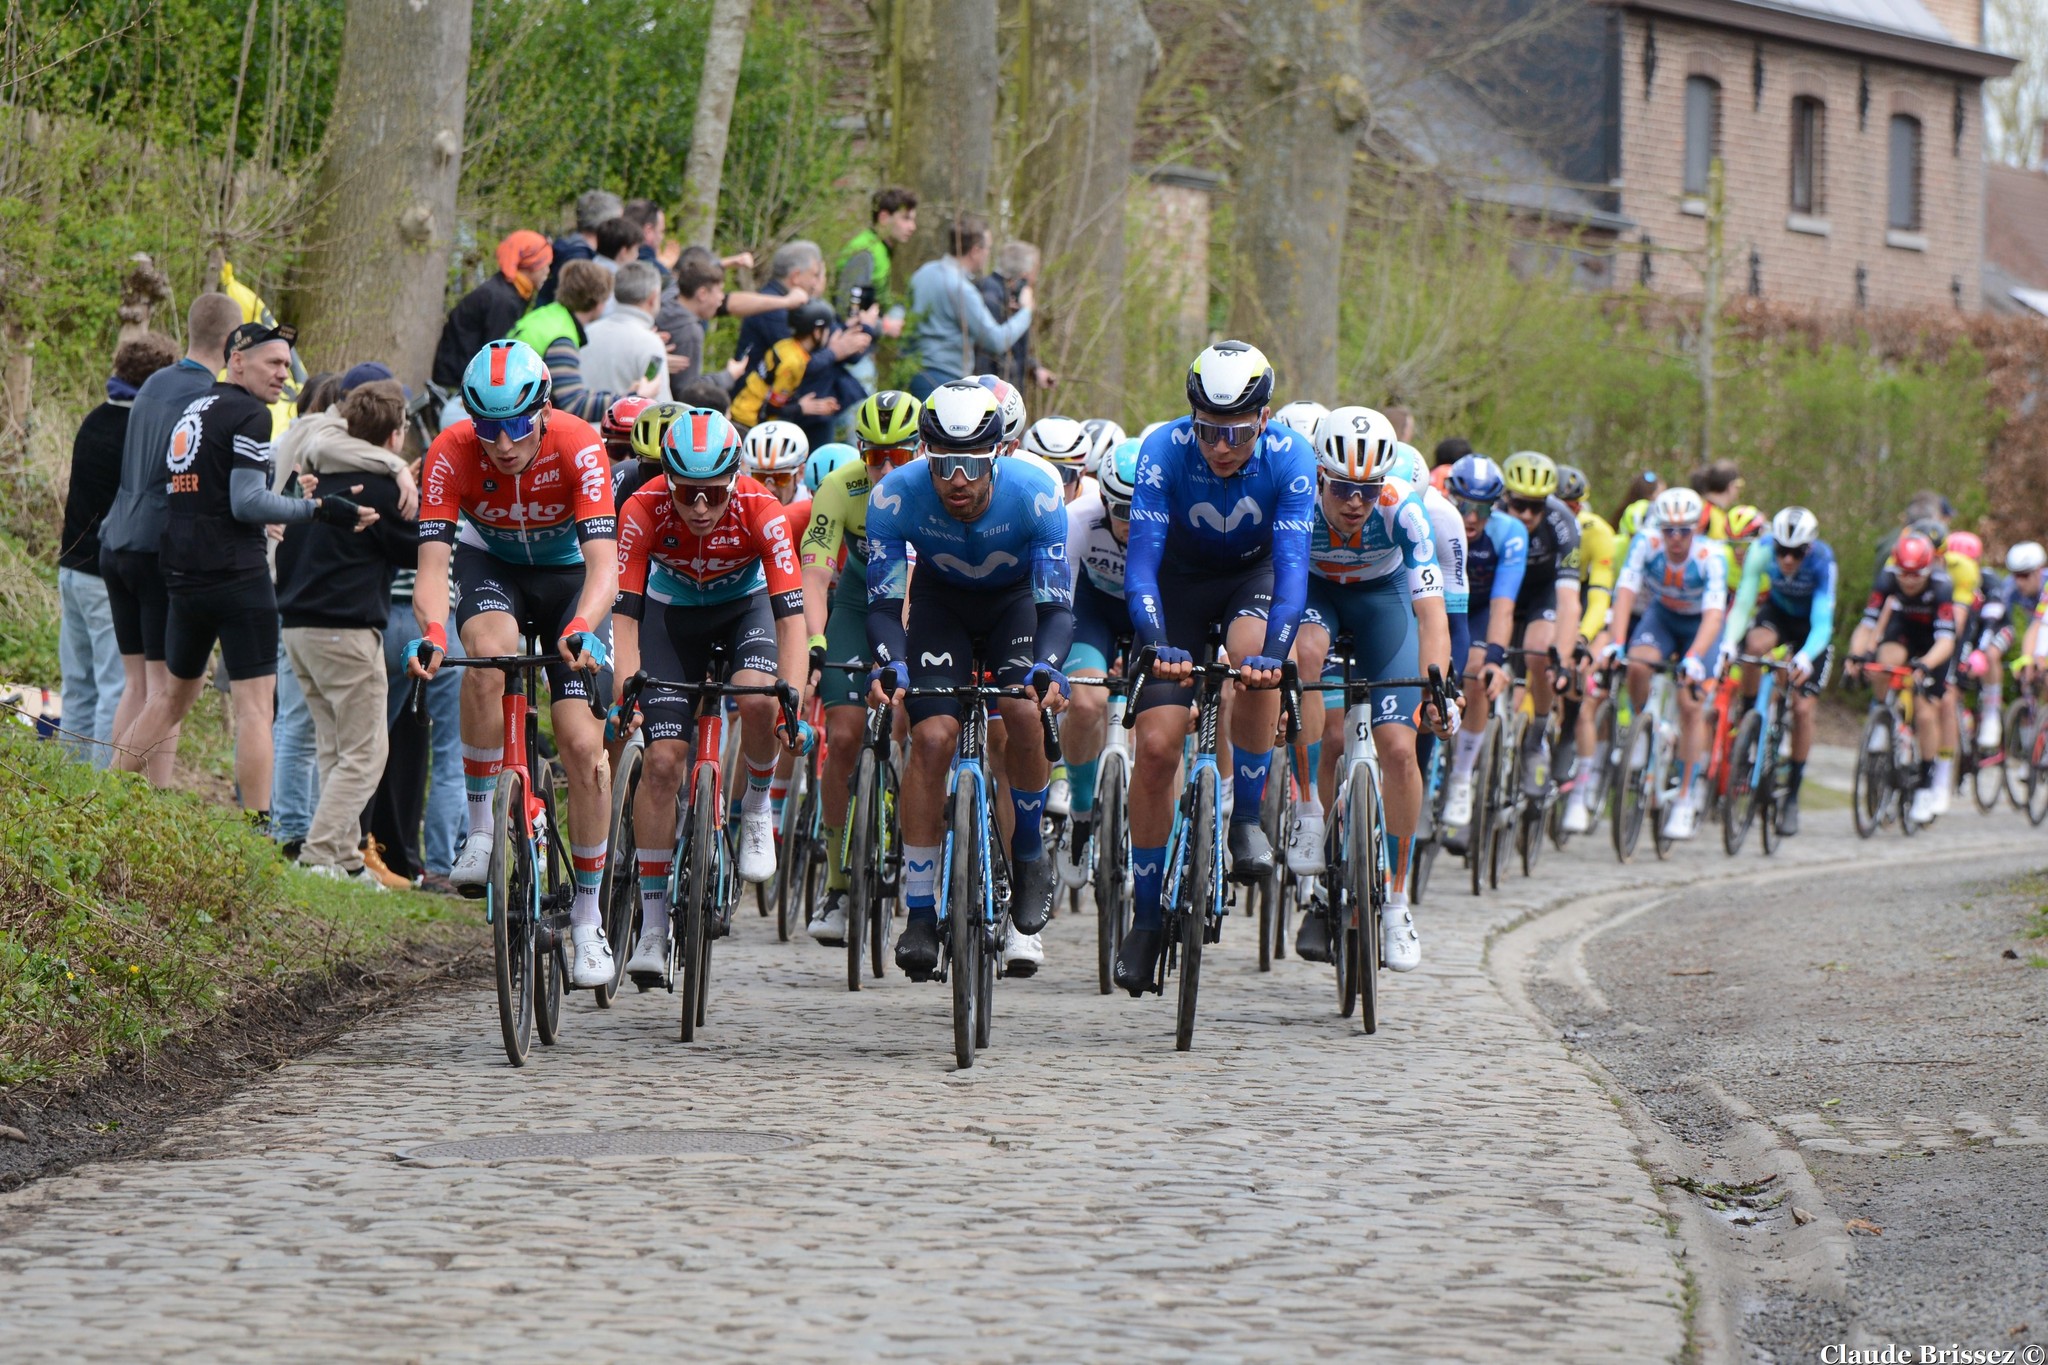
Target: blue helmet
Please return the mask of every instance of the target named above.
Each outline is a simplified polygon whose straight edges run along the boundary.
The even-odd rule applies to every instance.
[[[1454,464],[1447,480],[1448,489],[1456,497],[1475,502],[1495,502],[1505,493],[1505,480],[1497,463],[1486,456],[1475,453],[1463,456]]]
[[[496,340],[483,347],[466,366],[461,383],[462,403],[472,418],[499,421],[536,414],[551,401],[551,375],[541,356],[526,343],[514,340]]]
[[[815,495],[827,476],[845,464],[860,462],[862,458],[853,446],[839,442],[829,442],[821,445],[810,454],[804,466],[804,483],[807,490]]]
[[[1134,494],[1138,460],[1142,442],[1134,437],[1119,441],[1108,451],[1098,469],[1097,476],[1102,495],[1126,501],[1132,500]]]
[[[706,481],[729,477],[739,468],[741,444],[736,431],[726,416],[708,408],[689,408],[675,418],[662,438],[661,455],[664,470],[672,478]]]
[[[1404,442],[1397,442],[1395,449],[1395,462],[1390,472],[1391,476],[1415,487],[1421,487],[1429,483],[1427,466],[1419,451],[1413,446]]]

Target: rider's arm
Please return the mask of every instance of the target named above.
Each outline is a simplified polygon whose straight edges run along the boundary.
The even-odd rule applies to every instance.
[[[778,661],[781,679],[795,682],[804,697],[809,696],[808,633],[805,628],[805,594],[798,569],[795,539],[781,504],[764,497],[752,529],[766,578],[772,613],[776,621]]]
[[[829,595],[832,578],[844,540],[845,514],[847,495],[844,482],[829,476],[820,486],[812,501],[810,518],[799,546],[799,559],[804,598],[807,631],[812,637],[826,632],[830,609]]]
[[[903,617],[910,575],[908,546],[897,516],[904,502],[899,488],[891,497],[889,485],[898,475],[892,474],[871,492],[867,517],[868,566],[867,571],[868,599],[867,630],[870,646],[880,663],[905,661],[907,648]],[[920,470],[914,477],[925,477]]]
[[[1140,452],[1127,545],[1125,573],[1126,601],[1138,644],[1157,646],[1165,643],[1165,625],[1158,593],[1158,573],[1167,536],[1169,516],[1164,473],[1159,452],[1166,448],[1165,428],[1146,441]]]
[[[1589,641],[1596,638],[1605,624],[1612,601],[1617,570],[1615,534],[1595,517],[1589,526],[1581,530],[1581,563],[1585,586],[1583,608],[1579,634]]]
[[[1836,594],[1839,565],[1831,560],[1821,576],[1821,583],[1813,599],[1809,615],[1810,627],[1808,637],[1797,653],[1810,663],[1818,659],[1827,649],[1832,641],[1835,626]]]
[[[571,482],[571,496],[576,535],[584,557],[585,577],[574,618],[563,635],[591,629],[611,611],[619,585],[616,507],[613,500],[609,466],[602,444],[593,440],[570,456],[566,476]]]
[[[1307,596],[1311,537],[1315,512],[1315,472],[1305,447],[1297,438],[1295,447],[1300,453],[1301,475],[1288,483],[1281,495],[1273,523],[1274,584],[1264,645],[1265,656],[1284,661],[1291,649]]]
[[[1496,549],[1496,569],[1491,591],[1488,626],[1484,643],[1488,663],[1497,665],[1505,662],[1505,651],[1512,636],[1515,602],[1526,573],[1527,559],[1527,532],[1520,522],[1496,512],[1488,520],[1482,532],[1494,541]]]
[[[456,538],[460,491],[454,455],[455,431],[439,434],[430,447],[423,466],[418,531],[420,545],[414,596],[415,617],[424,639],[442,635],[437,643],[444,644],[449,615],[449,570]]]
[[[1030,554],[1032,590],[1037,613],[1036,661],[1058,666],[1064,661],[1073,636],[1073,601],[1072,566],[1067,554],[1068,538],[1068,519],[1064,505],[1055,505],[1037,514]]]
[[[1772,551],[1767,542],[1759,541],[1750,546],[1743,560],[1740,577],[1732,604],[1726,617],[1725,628],[1730,640],[1738,643],[1745,634],[1754,610],[1754,605],[1766,575],[1766,571]]]
[[[1702,565],[1706,580],[1701,600],[1702,608],[1700,625],[1687,655],[1710,662],[1715,656],[1715,647],[1719,639],[1728,603],[1726,556],[1717,550],[1704,557]]]

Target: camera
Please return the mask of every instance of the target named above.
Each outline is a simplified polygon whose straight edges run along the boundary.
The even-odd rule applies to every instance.
[[[849,313],[856,314],[863,312],[875,303],[875,287],[870,284],[857,284],[849,287]]]

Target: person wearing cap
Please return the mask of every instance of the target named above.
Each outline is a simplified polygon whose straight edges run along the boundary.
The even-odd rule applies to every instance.
[[[168,687],[151,696],[115,766],[122,771],[141,771],[151,754],[173,737],[203,688],[213,648],[219,643],[231,686],[236,719],[236,779],[242,806],[260,826],[268,826],[272,772],[272,725],[279,640],[277,599],[270,575],[266,525],[314,521],[361,530],[376,521],[377,512],[336,493],[295,500],[272,492],[271,405],[289,381],[295,328],[246,322],[227,338],[227,377],[190,403],[171,433],[164,459],[170,490],[159,556],[169,599],[165,641]]]
[[[465,295],[449,313],[437,345],[431,372],[433,383],[451,392],[459,389],[465,365],[485,343],[506,337],[549,278],[554,249],[540,233],[522,228],[507,235],[495,249],[499,272]]]
[[[544,306],[554,300],[562,267],[571,261],[595,259],[598,226],[623,213],[624,203],[617,194],[601,189],[591,189],[578,196],[575,202],[575,230],[552,242],[552,267],[548,278],[536,296],[536,304]]]

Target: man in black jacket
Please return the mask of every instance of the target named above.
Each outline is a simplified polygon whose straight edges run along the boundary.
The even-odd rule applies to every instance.
[[[486,343],[506,337],[550,275],[553,246],[538,233],[524,228],[508,234],[496,247],[498,273],[463,297],[449,313],[437,345],[432,370],[433,383],[452,393],[459,391],[464,366]]]
[[[417,525],[401,518],[399,485],[388,474],[323,471],[321,461],[333,451],[314,451],[309,469],[319,484],[379,512],[377,524],[365,534],[323,523],[308,523],[288,529],[279,554],[278,599],[285,648],[314,722],[322,793],[298,860],[316,872],[376,886],[359,850],[362,814],[375,793],[388,756],[387,677],[382,638],[395,569],[417,566]],[[396,452],[404,441],[405,397],[395,380],[363,383],[343,397],[338,409],[354,442]]]

